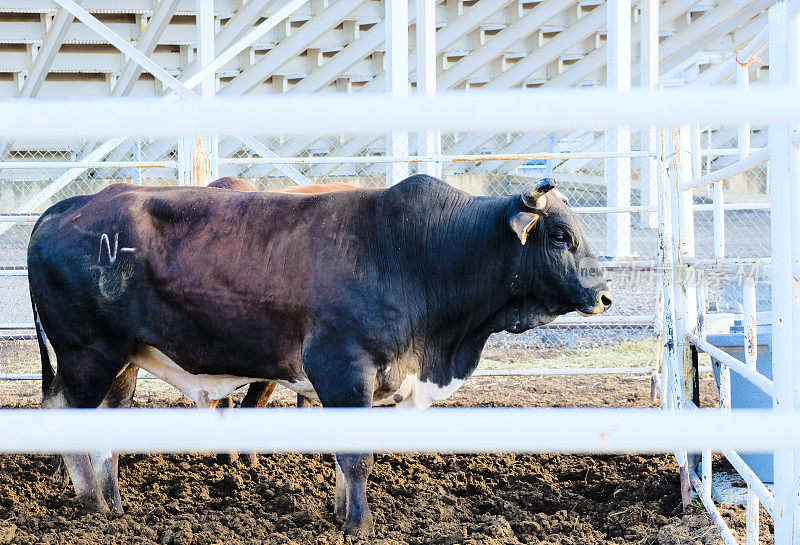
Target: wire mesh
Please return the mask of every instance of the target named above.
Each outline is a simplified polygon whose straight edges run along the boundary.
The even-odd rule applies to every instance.
[[[397,166],[380,160],[356,162],[345,158],[384,158],[390,154],[428,156],[520,154],[540,152],[593,152],[610,150],[604,131],[589,130],[557,133],[513,132],[486,134],[457,132],[354,135],[343,133],[312,138],[275,137],[253,140],[230,138],[219,142],[219,175],[242,177],[261,190],[275,190],[299,184],[345,182],[360,187],[381,188],[397,176]],[[474,195],[501,196],[519,193],[528,181],[547,175],[557,180],[561,192],[573,208],[577,208],[589,244],[599,256],[605,256],[622,265],[630,258],[637,262],[656,263],[657,233],[650,212],[636,211],[619,216],[590,210],[617,204],[621,201],[635,207],[652,205],[652,195],[646,194],[648,156],[630,159],[630,194],[609,203],[608,160],[592,158],[449,161],[403,163],[400,173],[440,172],[446,182]],[[79,169],[57,168],[0,169],[0,215],[28,211],[30,201],[57,180],[61,187],[29,211],[40,212],[51,204],[67,197],[95,192],[112,183],[121,182],[142,185],[177,185],[180,175],[178,142],[159,139],[129,139],[106,155],[105,162],[138,161],[173,161],[169,166],[112,167]],[[600,327],[570,326],[551,327],[519,335],[516,342],[536,346],[593,347],[652,338],[651,326],[605,326]],[[610,271],[607,278],[616,298],[607,316],[654,316],[656,278],[652,268],[621,268]],[[729,256],[769,256],[769,212],[765,210],[728,210],[725,215],[726,251]],[[5,143],[2,154],[7,161],[78,161],[99,144],[93,140],[69,143]],[[25,276],[1,276],[0,281],[0,324],[32,323]],[[726,199],[731,205],[768,201],[766,163],[724,183]],[[0,224],[0,269],[23,268],[30,224]],[[713,213],[702,209],[695,214],[697,256],[713,256]],[[736,128],[707,129],[701,133],[702,147],[733,149],[736,145]],[[344,159],[330,163],[267,164],[262,157],[327,157]],[[739,158],[734,155],[703,155],[701,174],[724,167]],[[628,254],[609,255],[610,230],[617,230],[616,237],[630,237]],[[647,147],[641,132],[633,130],[619,146],[636,151]],[[762,146],[767,133],[761,128],[752,129],[752,147]],[[711,205],[710,189],[695,191],[697,205]],[[23,331],[0,330],[2,335],[31,333]],[[734,295],[721,289],[718,300]]]

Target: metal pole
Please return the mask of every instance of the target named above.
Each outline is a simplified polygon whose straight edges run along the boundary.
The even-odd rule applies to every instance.
[[[432,0],[417,0],[416,7],[416,21],[417,93],[431,97],[436,94],[436,41],[435,14],[436,2]],[[440,131],[432,128],[419,132],[418,137],[418,155],[441,155]],[[440,162],[425,162],[419,166],[419,172],[440,178],[442,166]]]
[[[797,137],[800,133],[800,125],[796,118],[788,125],[788,166],[789,174],[787,181],[790,186],[791,197],[790,206],[791,258],[792,272],[792,340],[800,337],[800,274],[800,141]],[[783,6],[788,10],[787,33],[787,83],[800,93],[800,2],[794,1]],[[793,471],[791,483],[786,488],[793,491],[793,533],[794,545],[800,545],[800,448],[793,451]],[[791,401],[793,415],[800,414],[800,354],[793,346],[791,367],[792,381]]]
[[[178,154],[178,185],[191,185],[192,165],[192,155],[193,142],[191,137],[179,137],[177,146]]]
[[[407,0],[385,0],[386,38],[386,74],[387,94],[394,98],[404,98],[408,96],[408,5]],[[408,131],[394,130],[388,136],[387,154],[394,156],[409,155]],[[387,164],[387,173],[386,186],[394,185],[408,176],[409,172],[408,162],[396,162]]]
[[[756,287],[756,279],[754,275],[749,275],[744,279],[743,286],[743,320],[744,340],[745,362],[751,370],[757,371],[757,328]]]
[[[133,157],[134,161],[140,162],[142,154],[141,153],[141,138],[134,138],[134,144]],[[135,167],[133,174],[134,184],[139,185],[143,184],[142,183],[141,175],[143,170],[139,167]]]
[[[793,171],[789,156],[790,144],[790,124],[778,122],[770,125],[769,129],[772,275],[772,346],[774,393],[773,406],[777,413],[790,414],[794,411],[794,368],[795,356],[793,346],[794,320],[797,307],[797,295],[796,282],[793,277],[793,251],[797,237],[791,230],[800,208],[797,204],[797,171]],[[793,522],[796,500],[796,484],[794,480],[794,453],[786,448],[774,451],[775,503],[774,532],[775,543],[799,543],[793,540]],[[789,81],[789,48],[796,50],[797,44],[791,44],[790,33],[796,41],[796,32],[790,32],[790,23],[785,2],[778,2],[769,9],[770,85],[787,85]]]
[[[624,93],[630,91],[631,71],[631,0],[610,0],[607,9],[607,86],[611,89]],[[605,161],[605,169],[607,189],[607,206],[629,206],[631,198],[631,185],[630,158],[617,158]],[[607,215],[607,242],[606,255],[616,257],[631,256],[630,239],[630,214]],[[630,127],[616,127],[605,131],[605,144],[607,150],[626,151],[630,150]]]
[[[737,143],[740,159],[746,158],[750,153],[751,136],[749,123],[743,123],[737,126]],[[736,77],[737,89],[744,91],[749,90],[749,69],[747,64],[743,65],[737,60]]]
[[[722,180],[713,183],[713,230],[714,258],[721,259],[725,257],[725,216],[724,183]]]
[[[693,396],[692,388],[694,383],[691,348],[686,335],[695,331],[697,318],[695,282],[689,277],[688,272],[683,265],[683,258],[694,256],[693,230],[693,213],[692,190],[680,190],[681,183],[688,181],[691,176],[689,125],[682,125],[673,138],[674,159],[672,175],[670,179],[673,239],[676,243],[672,263],[674,282],[673,287],[676,324],[674,341],[676,345],[676,359],[672,373],[676,410],[683,409]],[[682,503],[685,510],[691,502],[688,455],[686,451],[678,451],[677,456],[680,469]]]
[[[214,62],[214,33],[215,29],[214,8],[214,0],[196,0],[197,59],[198,64],[202,69]],[[194,162],[194,185],[204,185],[218,178],[218,136],[213,134],[208,134],[199,139],[195,139]],[[210,70],[201,80],[200,84],[202,101],[208,103],[214,102],[216,93],[216,74]]]
[[[642,31],[641,50],[641,86],[651,91],[655,90],[659,83],[660,70],[659,65],[659,0],[641,0],[641,27]],[[653,156],[644,159],[641,174],[641,205],[655,207],[658,194],[657,184],[658,170],[657,156],[659,144],[656,126],[652,126],[642,131],[641,140]],[[658,226],[658,219],[657,214],[643,213],[642,218],[643,227],[654,228]]]

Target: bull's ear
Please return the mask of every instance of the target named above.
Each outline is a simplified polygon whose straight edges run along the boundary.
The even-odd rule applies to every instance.
[[[519,212],[510,219],[510,226],[513,232],[517,235],[520,240],[522,245],[525,245],[529,234],[541,217],[538,213],[528,212]]]

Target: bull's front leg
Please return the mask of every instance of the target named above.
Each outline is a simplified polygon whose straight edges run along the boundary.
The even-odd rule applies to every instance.
[[[324,407],[371,407],[375,380],[375,369],[370,358],[361,350],[345,350],[341,338],[331,338],[331,342],[317,341],[309,344],[303,355],[303,367]],[[343,531],[357,537],[366,537],[373,533],[374,525],[366,495],[367,480],[372,468],[373,458],[372,453],[360,453],[350,454],[336,453],[337,483],[334,507],[336,516],[344,518]]]
[[[336,454],[336,462],[341,472],[344,482],[342,487],[339,486],[337,473],[337,480],[335,504],[339,516],[344,515],[344,523],[342,529],[348,534],[359,537],[372,535],[374,525],[373,520],[367,500],[366,491],[367,481],[373,465],[373,453],[366,454]],[[345,512],[341,513],[340,505],[345,505]]]

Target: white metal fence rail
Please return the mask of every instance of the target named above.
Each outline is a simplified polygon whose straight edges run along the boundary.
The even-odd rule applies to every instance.
[[[749,485],[751,514],[761,501],[774,518],[776,544],[800,544],[800,349],[793,344],[800,338],[800,158],[796,133],[800,119],[798,17],[781,2],[770,10],[771,86],[747,92],[697,89],[656,93],[563,92],[534,94],[479,95],[392,99],[381,97],[269,97],[209,103],[176,102],[171,104],[122,101],[76,102],[67,110],[58,102],[0,102],[0,138],[79,135],[95,137],[129,135],[183,136],[217,131],[220,135],[339,132],[344,125],[348,131],[446,129],[482,131],[580,128],[589,120],[595,127],[665,125],[659,163],[660,268],[663,274],[663,314],[659,316],[658,334],[664,345],[660,395],[667,412],[472,410],[417,412],[268,411],[213,414],[201,411],[0,411],[0,452],[22,452],[111,448],[127,451],[252,449],[257,450],[326,450],[569,451],[576,452],[675,451],[687,482],[693,484],[729,544],[733,538],[713,504],[710,493],[711,451],[723,451]],[[716,183],[714,174],[703,179],[692,174],[692,123],[741,124],[751,122],[769,124],[773,370],[772,381],[754,370],[754,281],[746,285],[742,316],[748,332],[744,363],[721,354],[704,340],[702,278],[689,274],[695,264],[693,190],[703,182]],[[699,348],[712,354],[723,365],[719,391],[724,411],[711,413],[693,408],[694,351]],[[766,412],[727,411],[731,369],[773,396],[774,410]],[[775,450],[775,493],[770,495],[736,453],[766,448]],[[699,451],[705,461],[701,477],[693,473],[688,454]],[[762,159],[763,151],[747,156],[747,149],[731,173]],[[724,258],[724,246],[717,241],[716,263],[725,270],[737,260]],[[757,538],[756,518],[748,516],[748,541]],[[712,208],[719,216],[725,212],[720,193]],[[277,432],[269,435],[252,432],[265,426]],[[306,434],[293,434],[301,426]]]

